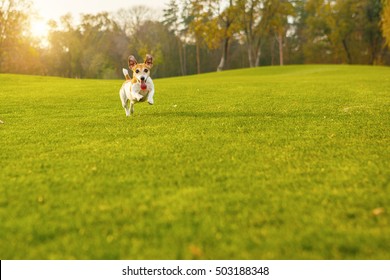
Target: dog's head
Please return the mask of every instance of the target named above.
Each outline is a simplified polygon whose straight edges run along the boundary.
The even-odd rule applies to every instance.
[[[150,71],[153,65],[153,57],[147,53],[144,63],[142,63],[138,64],[138,63],[134,56],[132,55],[129,56],[128,61],[129,68],[133,71],[133,78],[137,79],[137,81],[141,83],[141,85],[145,83],[149,77],[150,75]]]

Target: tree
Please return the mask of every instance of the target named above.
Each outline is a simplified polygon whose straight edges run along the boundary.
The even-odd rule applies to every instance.
[[[180,14],[180,8],[178,2],[175,0],[171,0],[167,6],[164,10],[163,23],[167,27],[170,32],[174,34],[176,41],[178,45],[180,67],[181,75],[186,75],[186,60],[184,51],[185,47],[182,41],[183,30],[182,25]]]
[[[72,15],[68,14],[61,17],[60,22],[50,21],[49,41],[50,47],[48,57],[50,71],[56,75],[67,77],[75,77],[80,78],[84,77],[84,74],[81,62],[82,58],[82,34],[78,27],[73,25],[73,20]]]
[[[122,55],[117,53],[118,50],[124,52],[128,46],[123,46],[124,49],[119,48],[115,43],[119,43],[117,35],[124,35],[115,21],[111,19],[110,15],[106,11],[95,15],[91,14],[87,14],[83,15],[80,25],[78,28],[81,33],[81,46],[82,51],[81,56],[81,60],[84,77],[93,78],[111,78],[115,77],[116,69],[121,68],[116,61],[122,59]]]
[[[386,39],[386,43],[390,48],[390,1],[386,0],[383,1],[384,7],[382,12],[381,25],[382,29],[382,33],[385,39]]]
[[[188,31],[189,35],[193,37],[195,41],[196,49],[196,57],[197,73],[200,74],[201,72],[201,67],[200,52],[201,44],[203,43],[202,39],[205,32],[205,26],[207,22],[210,15],[207,10],[205,10],[204,2],[201,0],[200,1],[196,0],[190,0],[188,8],[188,12],[189,12],[187,20],[189,21],[188,27]]]
[[[380,26],[382,10],[383,10],[383,4],[381,0],[366,0],[365,4],[365,12],[366,16],[363,25],[365,27],[364,32],[364,40],[368,43],[369,55],[369,64],[374,64],[380,61],[380,55],[382,51],[384,44],[384,39],[382,35]]]
[[[274,33],[277,39],[279,47],[279,59],[280,65],[284,65],[283,46],[283,39],[286,35],[286,33],[289,27],[288,21],[288,17],[294,15],[294,8],[291,3],[287,0],[270,0],[265,3],[263,10],[263,18],[267,17],[269,19],[265,19],[268,23],[270,34]]]
[[[228,61],[229,53],[229,47],[233,34],[239,31],[239,26],[237,22],[237,17],[235,13],[235,8],[233,2],[233,0],[229,0],[229,5],[219,16],[222,28],[222,32],[223,36],[222,37],[223,41],[222,46],[222,53],[220,62],[217,68],[217,71],[222,71],[225,67]]]
[[[306,24],[309,36],[306,48],[315,50],[315,46],[323,45],[322,52],[326,54],[325,62],[329,61],[339,63],[347,63],[352,64],[356,63],[363,64],[370,64],[379,63],[381,59],[383,47],[383,39],[380,30],[380,17],[382,9],[382,4],[380,0],[335,0],[331,1],[321,0],[309,0],[306,5],[309,15],[306,19]],[[319,29],[323,36],[313,36]],[[321,53],[318,49],[315,53]]]
[[[282,12],[286,3],[280,5],[279,1],[267,0],[236,0],[236,13],[239,17],[241,28],[247,48],[248,59],[250,67],[254,67],[259,66],[262,48],[265,38],[269,36],[272,28],[279,34],[278,37],[282,35],[284,28],[281,27],[288,21],[283,19]],[[280,46],[282,46],[282,42],[280,39]]]
[[[260,9],[261,0],[237,0],[235,5],[236,9],[236,14],[239,16],[240,26],[244,34],[247,50],[249,65],[251,67],[257,66],[256,63],[261,54],[262,32],[263,29],[261,27],[262,23],[262,19]]]
[[[304,55],[304,59],[305,63],[326,63],[324,62],[333,63],[334,61],[334,51],[332,43],[329,36],[331,31],[329,24],[329,19],[330,13],[329,8],[323,0],[309,0],[305,3],[302,15],[302,28],[301,35],[303,39],[302,42],[302,48]]]
[[[121,9],[117,11],[117,12],[113,14],[113,19],[124,32],[129,36],[133,35],[137,28],[145,22],[148,21],[152,21],[155,15],[155,11],[152,9],[143,5],[138,5],[127,9]]]
[[[34,47],[31,40],[25,31],[25,27],[29,25],[29,14],[26,12],[30,7],[29,3],[24,0],[0,0],[0,72],[28,73],[32,71],[41,72],[41,65],[38,51]]]
[[[147,52],[154,55],[153,77],[161,77],[183,75],[230,68],[252,67],[273,64],[278,55],[281,66],[285,63],[354,63],[365,64],[390,63],[389,48],[385,48],[385,42],[390,47],[390,0],[190,0],[171,0],[164,11],[164,19],[160,21],[155,19],[153,10],[140,6],[114,13],[103,13],[82,15],[79,24],[75,24],[70,16],[66,15],[56,22],[52,20],[49,36],[49,47],[44,48],[32,38],[27,31],[31,14],[27,0],[0,0],[0,72],[7,72],[56,75],[68,77],[93,78],[115,78],[122,77],[121,68],[126,65],[128,55],[133,54],[141,59]]]
[[[108,13],[103,12],[94,15],[90,14],[83,15],[79,25],[74,25],[72,17],[68,15],[62,17],[60,23],[52,21],[49,36],[50,47],[48,57],[51,72],[65,77],[88,78],[114,78],[120,75],[123,61],[127,60],[129,42],[127,36],[114,20],[113,21]]]
[[[147,21],[139,27],[133,37],[131,37],[129,48],[131,53],[135,55],[138,58],[143,59],[148,52],[154,57],[152,72],[153,77],[177,76],[182,74],[178,64],[179,58],[178,59],[179,45],[175,43],[177,39],[173,33],[168,28],[165,24],[157,21]]]
[[[181,42],[194,42],[196,47],[196,57],[197,65],[200,65],[200,55],[202,47],[207,47],[207,49],[212,51],[220,48],[223,40],[222,56],[217,70],[223,70],[228,57],[228,48],[230,40],[234,32],[233,29],[236,16],[233,12],[233,0],[229,1],[230,5],[221,11],[221,7],[225,1],[221,0],[202,0],[198,1],[190,0],[183,0],[180,6],[177,1],[171,0],[164,12],[164,23],[179,37]],[[179,14],[183,15],[180,18]],[[185,61],[185,54],[183,60]],[[197,66],[199,72],[199,67]]]
[[[357,1],[353,0],[337,0],[334,4],[332,3],[327,4],[331,13],[330,18],[329,25],[331,29],[329,35],[334,47],[341,43],[347,59],[347,63],[352,64],[354,61],[353,50],[353,46],[355,39],[354,32],[359,24],[360,17],[359,16],[360,8]]]

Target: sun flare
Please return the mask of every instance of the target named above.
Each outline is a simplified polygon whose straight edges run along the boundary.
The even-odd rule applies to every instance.
[[[30,23],[30,31],[33,37],[42,38],[47,38],[49,30],[49,26],[48,25],[45,21],[41,20],[35,20]]]

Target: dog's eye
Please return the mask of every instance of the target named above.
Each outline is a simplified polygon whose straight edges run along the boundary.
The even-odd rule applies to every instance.
[[[147,73],[148,71],[148,69],[144,69],[144,72]]]
[[[141,71],[137,69],[135,72],[138,73]]]

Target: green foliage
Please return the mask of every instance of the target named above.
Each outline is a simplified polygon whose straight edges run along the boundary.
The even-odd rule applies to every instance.
[[[383,9],[382,18],[382,23],[381,21],[383,36],[385,37],[387,45],[390,46],[390,2],[388,1],[384,1],[385,5]]]
[[[26,11],[30,9],[30,2],[23,0],[0,0],[0,72],[39,73],[42,66],[39,60],[39,53],[35,47],[36,41],[29,38],[27,33],[25,37],[20,35],[26,32],[26,26],[29,26],[29,16]]]
[[[248,1],[244,0],[237,0],[235,5],[236,9],[235,9],[238,16],[241,29],[244,35],[244,40],[247,46],[248,59],[250,67],[258,66],[261,52],[261,45],[263,36],[267,26],[261,11],[261,5],[262,1],[256,0],[252,0]]]
[[[122,81],[79,80],[15,75],[0,75],[0,142],[0,259],[390,259],[390,162],[389,67],[323,66],[309,66],[265,67],[178,78],[156,79],[155,105],[137,104],[134,118],[126,118],[118,97],[118,90]]]
[[[78,26],[74,25],[72,17],[69,15],[62,17],[60,23],[53,22],[49,37],[49,41],[51,46],[46,58],[50,73],[60,76],[84,78],[115,78],[121,70],[123,63],[125,66],[125,59],[128,45],[128,41],[124,33],[107,12],[94,15],[86,14],[82,16],[81,22]]]
[[[0,10],[0,72],[25,73],[51,75],[82,78],[109,78],[122,77],[121,69],[127,65],[127,57],[131,54],[142,57],[147,53],[152,53],[155,58],[154,77],[162,77],[184,75],[218,70],[279,64],[315,63],[390,64],[390,53],[385,44],[388,18],[384,0],[193,0],[171,0],[164,9],[163,18],[157,18],[154,10],[143,6],[136,6],[113,13],[84,14],[80,16],[80,23],[76,25],[69,14],[50,23],[51,29],[47,45],[43,46],[26,31],[30,17],[30,8],[26,0],[0,0],[2,4]]]
[[[304,45],[306,61],[310,63],[324,61],[331,61],[335,63],[364,64],[374,64],[381,63],[381,57],[383,42],[380,30],[380,16],[382,7],[381,0],[339,0],[335,1],[313,0],[309,0],[306,4],[306,24],[304,28],[307,39]]]

